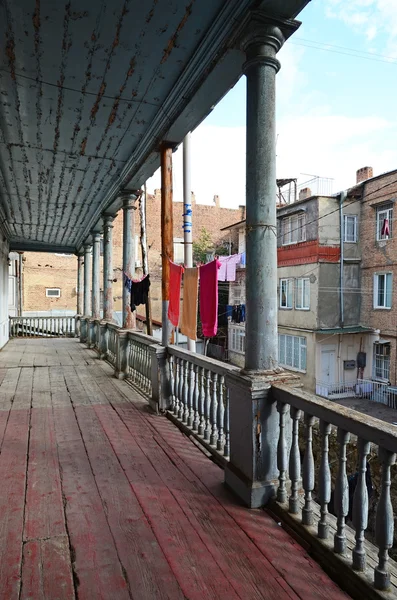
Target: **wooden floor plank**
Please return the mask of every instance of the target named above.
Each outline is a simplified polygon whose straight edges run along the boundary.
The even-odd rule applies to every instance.
[[[22,585],[20,600],[74,600],[75,596],[70,558],[69,543],[67,535],[45,540],[36,540],[25,542],[23,552]]]
[[[92,407],[78,406],[75,411],[85,442],[87,452],[102,501],[107,508],[106,516],[117,548],[118,554],[133,591],[133,596],[140,600],[163,599],[183,599],[184,597],[178,584],[121,466],[104,432],[100,422]],[[103,417],[106,419],[108,412],[113,410],[108,407],[97,407],[98,411],[105,410]]]
[[[122,428],[120,420],[115,412],[107,408],[106,415],[97,406],[96,410],[105,431],[153,530],[160,545],[186,597],[192,600],[217,599],[235,599],[239,597],[219,568],[214,562],[205,545],[191,525],[177,502],[146,457],[127,428]]]
[[[19,408],[18,405],[30,403],[32,383],[31,378],[29,390],[27,379],[21,375],[16,390],[16,395],[20,401],[12,406],[4,436],[0,459],[0,479],[1,483],[0,508],[0,597],[9,600],[16,600],[19,595],[22,558],[23,518],[24,510],[26,473],[29,431],[30,408]]]
[[[32,408],[31,424],[25,514],[24,540],[30,540],[37,538],[52,538],[66,534],[58,457],[52,408]]]
[[[292,591],[286,592],[277,579],[279,573],[250,541],[220,504],[188,469],[180,469],[176,463],[170,460],[168,449],[159,436],[153,437],[151,428],[132,406],[117,405],[116,409],[141,448],[186,515],[190,522],[201,538],[215,561],[233,586],[239,596],[255,599],[264,598],[272,599],[297,597]],[[219,470],[217,479],[221,482],[222,474]],[[239,547],[239,552],[234,551]]]
[[[314,599],[329,599],[331,594],[332,599],[339,600],[349,597],[323,572],[321,568],[294,539],[280,527],[263,510],[248,510],[244,507],[237,504],[234,497],[219,483],[218,467],[207,459],[199,449],[190,447],[185,443],[186,437],[168,421],[162,420],[150,415],[145,416],[152,424],[161,437],[159,441],[176,462],[175,453],[205,486],[210,493],[223,505],[235,522],[248,536],[262,553],[271,563],[280,575],[301,598]],[[291,562],[291,555],[295,557]]]

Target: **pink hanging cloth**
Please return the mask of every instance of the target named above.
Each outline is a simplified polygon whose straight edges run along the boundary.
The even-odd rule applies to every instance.
[[[381,233],[382,236],[390,236],[389,220],[386,218],[385,217],[382,228]]]
[[[209,338],[215,336],[217,332],[218,318],[218,270],[221,264],[217,259],[205,265],[200,266],[200,315],[202,326],[203,336]]]
[[[173,325],[177,327],[179,323],[180,307],[180,300],[181,284],[182,274],[184,270],[183,266],[176,264],[169,260],[170,268],[169,295],[168,318]]]

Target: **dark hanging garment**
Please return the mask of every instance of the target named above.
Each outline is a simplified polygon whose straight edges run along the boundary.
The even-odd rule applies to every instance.
[[[131,280],[131,310],[134,311],[136,310],[136,306],[147,303],[150,285],[150,278],[148,274],[145,278],[140,281]]]

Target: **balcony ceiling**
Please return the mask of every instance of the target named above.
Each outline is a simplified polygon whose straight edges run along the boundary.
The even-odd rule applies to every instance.
[[[262,8],[270,15],[293,19],[309,0],[144,0],[0,0],[0,30],[2,51],[0,55],[0,224],[13,249],[71,251],[78,249],[92,229],[99,226],[101,213],[105,208],[120,209],[119,189],[138,189],[159,165],[158,143],[164,139],[178,145],[188,131],[194,129],[240,76],[244,57],[231,43],[239,25],[247,16],[250,9]]]

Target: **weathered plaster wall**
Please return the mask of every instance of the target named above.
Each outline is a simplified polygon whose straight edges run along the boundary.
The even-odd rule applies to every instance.
[[[9,273],[8,260],[9,248],[7,242],[0,233],[0,349],[4,346],[8,340],[9,336],[8,311],[8,285]]]

